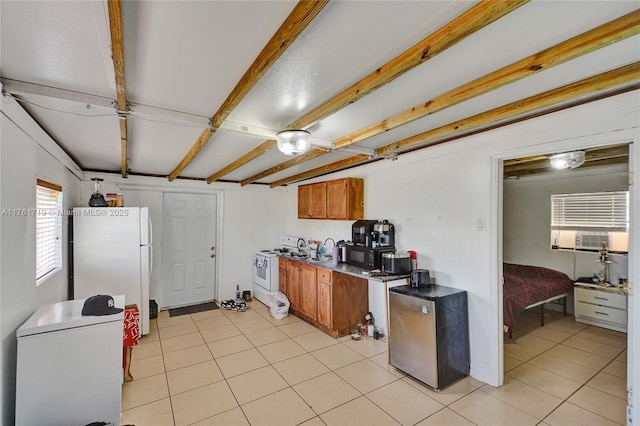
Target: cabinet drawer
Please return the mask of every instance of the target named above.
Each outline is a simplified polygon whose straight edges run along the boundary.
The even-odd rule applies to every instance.
[[[332,273],[331,271],[326,269],[318,268],[317,271],[317,276],[319,281],[322,281],[327,283],[331,283],[332,281]]]
[[[623,310],[600,306],[582,302],[577,303],[577,315],[597,320],[606,321],[626,326],[627,322],[627,314],[626,310]]]
[[[610,307],[626,310],[627,308],[627,300],[625,295],[609,293],[603,291],[584,289],[576,289],[577,293],[576,295],[579,302],[585,302]]]

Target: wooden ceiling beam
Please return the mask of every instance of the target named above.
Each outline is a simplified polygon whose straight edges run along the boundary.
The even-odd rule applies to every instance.
[[[371,159],[371,157],[365,154],[361,154],[319,167],[315,169],[304,172],[297,175],[288,177],[270,184],[271,188],[284,185],[305,179],[336,171],[357,164],[364,162]]]
[[[560,172],[563,170],[556,170],[549,166],[548,161],[546,167],[544,167],[513,171],[515,170],[504,170],[504,178],[514,177],[527,176],[545,173],[556,172]],[[622,164],[627,164],[629,160],[628,154],[627,156],[623,156],[600,159],[590,161],[586,161],[583,165],[579,166],[580,169],[588,167]]]
[[[382,147],[377,150],[378,155],[382,156],[423,146],[454,135],[459,135],[512,118],[556,105],[573,99],[592,94],[626,84],[640,81],[640,62],[636,62],[629,65],[591,77],[527,98],[460,120],[451,123],[395,142]]]
[[[329,0],[317,0],[313,1],[301,0],[296,6],[264,48],[219,109],[213,117],[213,126],[218,127],[255,85],[260,79],[281,56],[329,2]]]
[[[585,149],[585,163],[590,165],[595,162],[599,162],[603,160],[611,160],[615,163],[628,161],[629,151],[629,144],[611,146]],[[512,159],[504,161],[504,170],[505,176],[514,176],[522,174],[529,174],[536,170],[548,171],[550,166],[549,159],[553,154],[535,156],[536,160],[523,162],[518,159]]]
[[[594,149],[585,149],[585,154],[586,160],[594,160],[599,159],[610,158],[629,155],[629,144],[624,144],[620,145],[610,146]]]
[[[504,120],[498,119],[490,125],[476,127],[469,130],[462,129],[460,133],[452,132],[446,136],[436,138],[428,144],[412,144],[407,151],[416,150],[443,143],[448,143],[466,136],[492,130],[496,128],[537,117],[543,114],[568,108],[630,91],[640,90],[640,75],[640,62],[634,65],[635,71],[620,69],[623,81],[630,81],[635,82],[613,91],[608,90],[602,94],[582,99],[576,104],[567,105],[566,103],[551,110],[547,109],[530,112],[528,108],[519,110],[514,117],[508,117]],[[344,168],[364,161],[354,157],[334,164],[338,165],[333,169],[329,166],[319,168],[269,184],[273,187],[315,177],[319,175]],[[590,165],[602,165],[606,161],[610,161],[612,165],[623,161],[625,155],[615,157],[599,159],[589,162]],[[527,102],[529,98],[504,107],[503,109],[527,107],[522,102]],[[606,87],[609,76],[616,77],[610,73],[606,73],[597,77]],[[570,94],[574,84],[560,88],[571,98]],[[458,123],[464,123],[465,119],[442,128],[455,128]],[[615,87],[620,80],[611,84]],[[337,164],[351,161],[351,164]],[[613,74],[619,74],[618,70],[614,70]],[[389,151],[387,155],[393,155],[393,151]],[[434,135],[428,135],[420,134],[427,137]],[[545,156],[536,156],[540,159]],[[628,147],[628,143],[623,145]],[[595,91],[600,90],[596,87]]]
[[[127,177],[128,170],[127,163],[128,148],[127,133],[127,119],[125,114],[127,110],[125,73],[123,44],[122,19],[121,0],[107,0],[108,9],[112,56],[115,76],[117,106],[119,115],[119,120],[121,147],[121,171],[122,177]]]
[[[297,120],[288,127],[302,128],[311,126],[320,120],[351,104],[421,64],[441,53],[479,30],[487,26],[512,11],[529,2],[529,0],[504,1],[484,0],[476,4],[460,15],[359,81],[322,105]]]
[[[267,140],[257,147],[227,166],[216,173],[212,175],[207,178],[207,183],[209,184],[215,181],[236,169],[275,147],[277,142],[274,140]]]
[[[336,96],[292,123],[287,128],[307,128],[324,118],[349,105],[444,51],[481,29],[487,26],[512,11],[529,2],[529,0],[516,0],[507,2],[490,0],[483,0],[434,32]],[[267,170],[245,180],[252,182],[273,173],[283,170],[289,162],[289,160],[271,169]]]
[[[215,130],[244,98],[270,68],[313,20],[328,3],[328,0],[301,0],[285,20],[248,69],[212,118],[213,129],[207,129],[209,136],[203,144],[202,135],[175,169],[168,176],[170,181],[174,180],[184,169],[202,150]]]
[[[347,146],[411,122],[504,86],[550,68],[566,62],[640,33],[640,9],[565,41],[470,82],[394,116],[338,139],[334,143],[336,149]]]
[[[629,153],[629,148],[627,144],[623,145],[618,145],[609,147],[599,148],[584,149],[586,162],[612,158],[628,157]],[[542,155],[526,158],[536,158],[532,161],[520,161],[523,159],[512,159],[504,161],[504,168],[505,172],[515,172],[532,169],[545,168],[549,167],[549,159],[552,154],[547,155]]]
[[[262,178],[281,171],[288,168],[293,166],[307,161],[318,157],[325,154],[327,150],[315,148],[311,150],[304,154],[296,156],[285,162],[277,165],[271,168],[251,177],[241,181],[241,186],[244,186]]]
[[[169,177],[170,181],[174,180],[185,167],[195,158],[208,142],[215,130],[210,128],[203,130],[203,131],[196,142],[193,146],[189,152],[181,161],[176,168]]]

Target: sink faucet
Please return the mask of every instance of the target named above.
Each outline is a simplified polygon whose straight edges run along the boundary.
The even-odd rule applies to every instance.
[[[324,244],[322,244],[326,247],[327,245],[327,243],[330,239],[333,244],[332,248],[336,246],[335,240],[332,238],[327,238],[324,242]]]
[[[306,246],[306,241],[302,238],[298,238],[297,243],[296,241],[296,246],[299,252],[301,252],[303,248],[307,247]]]

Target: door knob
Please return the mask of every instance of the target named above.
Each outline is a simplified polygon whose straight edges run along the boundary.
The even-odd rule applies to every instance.
[[[213,245],[211,248],[212,251],[216,249],[215,248]]]
[[[216,255],[212,253],[210,256],[212,258],[216,257],[214,256]]]

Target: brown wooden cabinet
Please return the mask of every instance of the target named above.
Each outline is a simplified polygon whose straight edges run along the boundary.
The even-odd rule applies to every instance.
[[[327,218],[339,220],[343,219],[356,220],[364,218],[364,179],[346,178],[327,182]]]
[[[285,294],[287,294],[287,265],[289,261],[287,259],[281,258],[279,260],[279,291]]]
[[[287,295],[291,304],[291,312],[334,337],[341,337],[349,334],[358,322],[362,322],[368,310],[368,281],[363,278],[353,276],[289,259],[283,262],[281,258],[280,268],[286,268],[286,292],[281,285],[281,291]]]
[[[300,306],[300,310],[303,314],[312,319],[316,320],[317,305],[316,307],[317,299],[316,268],[310,265],[304,264],[300,264]]]
[[[310,206],[310,216],[313,218],[327,218],[327,182],[321,182],[311,185]]]
[[[311,218],[311,185],[299,185],[298,188],[298,218]]]
[[[285,293],[290,301],[291,309],[295,311],[299,311],[301,303],[301,287],[300,283],[301,279],[301,270],[299,262],[291,261],[287,261],[287,293]]]
[[[326,269],[318,268],[317,271],[317,322],[322,326],[332,330],[332,288],[331,290],[332,282],[332,272]]]
[[[364,317],[369,310],[368,299],[368,280],[363,278],[341,273],[334,273],[332,285],[332,329],[337,337],[341,337],[350,334],[351,330],[355,328],[357,323],[364,321]]]
[[[341,179],[298,186],[298,218],[326,219],[341,220],[356,220],[364,218],[364,180],[356,178],[344,178]]]

